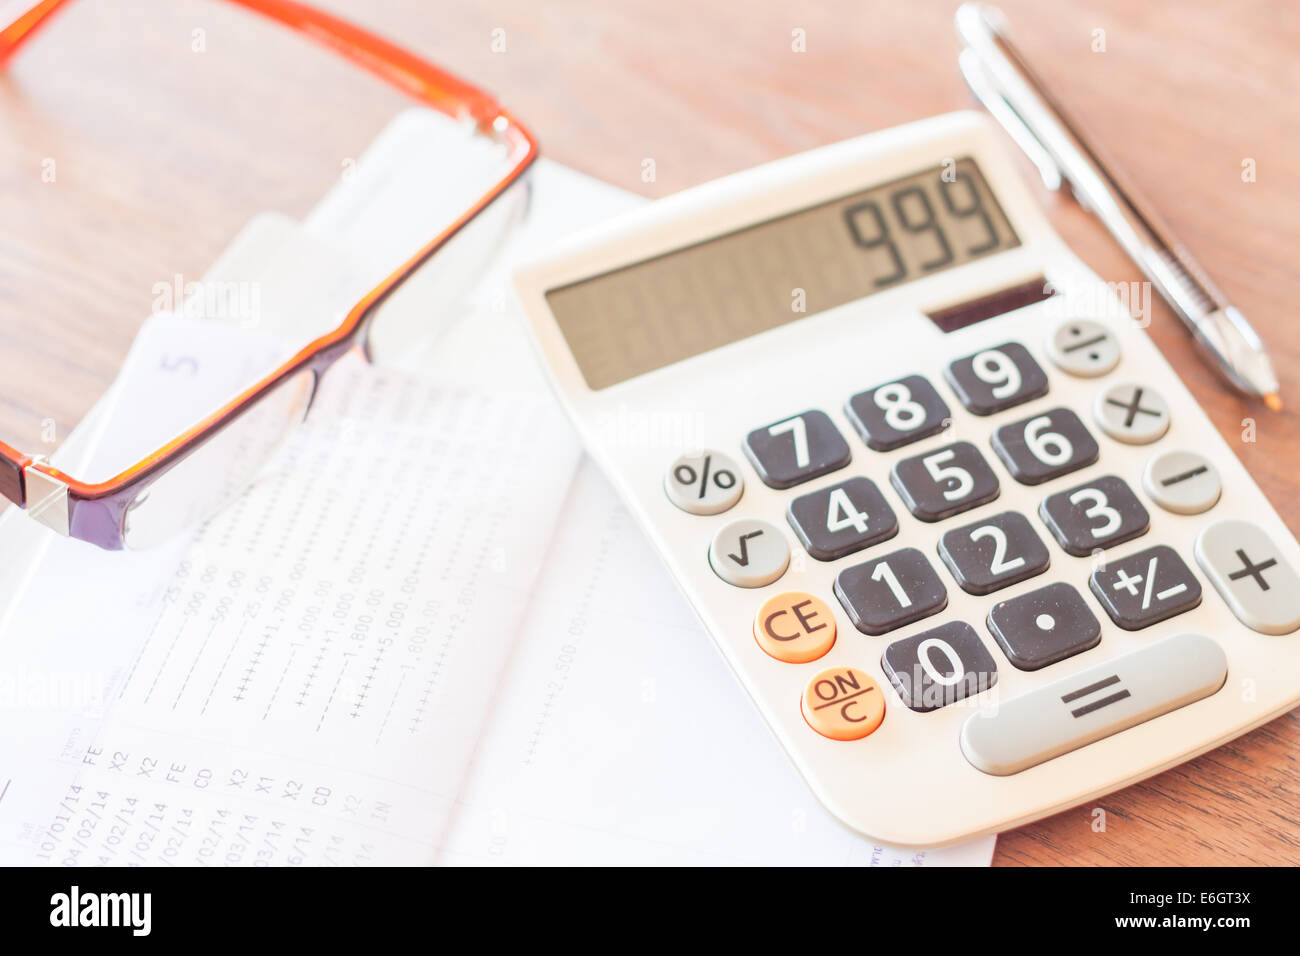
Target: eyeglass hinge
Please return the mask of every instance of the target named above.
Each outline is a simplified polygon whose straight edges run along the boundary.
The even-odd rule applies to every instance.
[[[33,467],[42,460],[36,459],[24,469],[26,482],[27,512],[29,516],[65,537],[70,535],[70,514],[68,496],[68,486],[63,482]]]

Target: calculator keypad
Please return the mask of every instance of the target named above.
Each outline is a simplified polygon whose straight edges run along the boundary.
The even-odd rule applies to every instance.
[[[987,623],[990,631],[1013,665],[1022,670],[1036,670],[1096,646],[1100,640],[1100,625],[1077,590],[1068,584],[1058,582],[996,604],[989,613]]]
[[[789,506],[787,516],[793,529],[805,548],[814,558],[824,561],[834,560],[893,537],[899,531],[896,515],[874,482],[860,475],[794,499]]]
[[[1108,548],[1146,533],[1149,527],[1149,513],[1123,479],[1110,475],[1048,496],[1040,505],[1040,516],[1060,545],[1068,553],[1075,556],[1087,556],[1095,550]]]
[[[709,561],[716,574],[726,582],[739,587],[752,588],[762,587],[780,578],[789,566],[790,548],[782,531],[768,522],[756,519],[739,519],[721,528],[714,537],[709,547]]]
[[[1058,408],[1002,426],[993,433],[992,444],[995,452],[1018,482],[1028,485],[1037,485],[1088,466],[1097,460],[1099,449],[1095,440],[1074,412],[1066,408]]]
[[[881,660],[882,669],[907,707],[913,711],[930,712],[988,689],[998,682],[996,664],[973,628],[957,620],[888,645]]]
[[[1167,545],[1157,545],[1116,561],[1109,561],[1093,571],[1089,581],[1090,588],[1115,623],[1126,630],[1136,630],[1149,626],[1196,607],[1201,603],[1201,586],[1180,556]]]
[[[1027,579],[1046,570],[1050,561],[1047,549],[1026,518],[1021,513],[1009,511],[943,533],[938,546],[938,553],[964,591],[974,594],[984,595]]]
[[[810,409],[802,414],[750,431],[744,442],[744,453],[766,485],[779,489],[790,488],[846,466],[852,458],[848,444],[825,412]]]
[[[943,610],[947,604],[946,589],[925,556],[917,548],[904,548],[887,555],[841,570],[835,580],[834,591],[855,626],[864,633],[872,635],[882,634]]]
[[[889,451],[938,433],[949,425],[951,411],[930,383],[921,375],[910,375],[853,396],[847,404],[846,413],[868,447],[878,451]]]
[[[1023,672],[1043,669],[1099,645],[1102,629],[1092,598],[1120,628],[1139,630],[1200,605],[1202,586],[1173,548],[1158,545],[1093,567],[1087,600],[1079,587],[1059,580],[991,604],[983,624],[1010,664]],[[988,691],[998,681],[998,665],[980,633],[966,621],[950,621],[894,641],[881,654],[880,667],[905,707],[921,714]],[[1240,619],[1254,629],[1273,634],[1300,629],[1300,579],[1262,537],[1239,534],[1242,522],[1223,522],[1197,541],[1197,559]],[[1106,690],[1119,678],[1111,674],[1063,695],[1040,688],[1015,699],[1024,712],[1001,739],[976,717],[966,721],[961,747],[972,764],[989,773],[1012,773],[1087,742],[1057,711],[1073,720],[1128,699],[1128,692]],[[948,593],[929,556],[913,546],[838,568],[831,589],[857,631],[882,636],[947,609]],[[899,534],[899,519],[882,489],[867,476],[850,472],[832,483],[789,498],[785,518],[809,556],[828,563],[876,546]],[[936,553],[960,589],[985,596],[1043,575],[1052,563],[1048,547],[1025,513],[1005,511],[942,530]],[[940,522],[998,499],[1000,479],[980,448],[964,439],[895,460],[889,482],[910,513],[923,522]],[[1129,485],[1117,475],[1104,475],[1044,496],[1037,514],[1063,552],[1085,558],[1148,533],[1151,515]],[[1090,466],[1099,459],[1099,444],[1073,409],[1056,407],[997,426],[989,439],[993,452],[1017,483],[1035,487]],[[813,409],[747,433],[743,453],[767,486],[785,491],[850,465],[850,446],[826,412]],[[851,396],[844,412],[869,449],[887,453],[943,432],[951,423],[949,406],[925,377],[912,374]],[[954,359],[943,374],[962,407],[975,416],[992,416],[1049,394],[1049,378],[1029,350],[1014,341]],[[830,654],[838,639],[835,610],[815,593],[790,589],[769,595],[755,608],[751,634],[762,653],[783,664],[804,665]],[[869,674],[850,665],[821,670],[805,684],[799,708],[809,728],[832,740],[859,740],[874,732],[885,718],[885,692]],[[782,578],[792,561],[784,530],[760,519],[741,517],[714,533],[707,557],[717,576],[736,587],[763,588]],[[664,487],[674,505],[695,515],[716,515],[737,505],[745,486],[738,462],[709,448],[681,456],[669,466]],[[1175,514],[1196,514],[1218,502],[1220,478],[1207,459],[1191,451],[1153,456],[1142,479],[1148,497]],[[1121,384],[1102,389],[1092,407],[1093,420],[1110,436],[1132,445],[1157,440],[1169,427],[1169,407],[1145,385]],[[1068,320],[1050,336],[1047,352],[1069,375],[1104,376],[1120,361],[1119,342],[1104,326],[1089,320]],[[1037,714],[1052,711],[1052,733],[1072,741],[1051,752],[1040,747]],[[1139,664],[1140,652],[1115,659]],[[1096,690],[1098,700],[1071,705]],[[1128,726],[1147,717],[1122,717]],[[1228,545],[1249,538],[1245,550]]]
[[[999,495],[999,484],[996,476],[976,447],[969,442],[961,441],[938,449],[898,461],[891,471],[890,482],[913,515],[924,521],[935,522],[994,500]]]
[[[947,366],[945,377],[964,407],[976,415],[987,416],[1045,395],[1048,390],[1048,380],[1042,369],[1022,344],[1009,342],[956,360]]]

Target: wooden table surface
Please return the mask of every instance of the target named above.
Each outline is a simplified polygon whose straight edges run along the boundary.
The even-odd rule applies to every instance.
[[[31,451],[75,424],[107,385],[152,301],[155,281],[198,276],[251,214],[271,207],[301,216],[395,111],[398,97],[294,38],[212,0],[131,4],[96,0],[63,13],[0,81],[0,406],[0,435]],[[952,0],[712,3],[679,0],[442,2],[331,0],[323,5],[380,31],[491,89],[539,132],[545,155],[629,190],[656,197],[765,161],[903,122],[973,105],[956,69]],[[1288,1],[1126,3],[1121,0],[1064,5],[1003,0],[1021,47],[1266,338],[1290,404],[1279,416],[1226,390],[1196,356],[1185,333],[1160,302],[1150,332],[1294,532],[1300,529],[1295,477],[1300,456],[1300,336],[1290,336],[1292,303],[1300,301],[1300,193],[1294,177],[1300,153],[1300,8]],[[1103,799],[1107,829],[1093,831],[1093,806],[1081,807],[1001,836],[995,861],[1002,864],[1300,864],[1300,718],[1295,712],[1174,770]],[[1139,274],[1077,205],[1039,188],[1057,230],[1105,280],[1138,280]],[[641,181],[645,158],[655,159],[656,181]],[[792,50],[794,30],[804,30],[806,52]],[[1242,440],[1247,418],[1256,421],[1254,442]],[[1244,161],[1253,160],[1255,181],[1242,181]]]

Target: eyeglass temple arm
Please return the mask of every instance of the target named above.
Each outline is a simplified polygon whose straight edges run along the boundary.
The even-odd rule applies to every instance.
[[[22,508],[26,508],[26,488],[25,469],[33,460],[29,457],[21,454],[0,441],[0,496]]]
[[[431,64],[422,60],[376,35],[329,14],[292,0],[226,0],[263,15],[307,36],[403,91],[454,118],[471,117],[479,127],[488,128],[502,111],[493,97]],[[41,0],[20,13],[0,30],[0,69],[4,68],[18,49],[61,8],[67,5],[68,0]]]

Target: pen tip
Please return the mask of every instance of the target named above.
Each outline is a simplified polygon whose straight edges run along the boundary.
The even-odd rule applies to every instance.
[[[1274,412],[1280,412],[1283,407],[1283,403],[1279,395],[1275,392],[1263,395],[1263,400],[1267,407]]]

